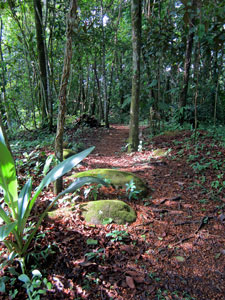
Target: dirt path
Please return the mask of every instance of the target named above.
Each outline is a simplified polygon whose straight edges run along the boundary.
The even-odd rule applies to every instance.
[[[85,159],[84,164],[80,167],[80,171],[95,168],[116,168],[132,172],[144,179],[150,189],[148,194],[145,198],[129,199],[125,191],[119,191],[112,188],[105,188],[97,191],[97,199],[121,199],[134,208],[137,214],[137,219],[134,223],[124,226],[113,223],[105,226],[87,225],[82,217],[78,203],[87,201],[83,194],[74,195],[59,203],[59,208],[74,206],[71,214],[65,215],[53,222],[47,220],[41,228],[42,232],[41,244],[37,242],[38,251],[45,251],[52,244],[54,252],[46,260],[40,255],[38,267],[52,284],[52,288],[42,300],[53,299],[128,300],[224,300],[225,290],[225,238],[224,234],[225,218],[225,195],[224,190],[213,189],[211,183],[217,181],[219,173],[222,183],[225,179],[222,175],[225,149],[203,134],[199,138],[199,143],[195,146],[189,141],[192,133],[185,131],[170,135],[156,137],[151,141],[147,135],[143,137],[143,151],[129,154],[125,151],[128,135],[128,126],[114,125],[108,130],[103,128],[95,129],[90,129],[83,133],[83,139],[78,140],[89,146],[96,146],[95,151]],[[154,149],[161,149],[168,150],[168,154],[162,158],[153,155]],[[198,167],[200,161],[206,162],[204,170],[194,170],[193,165]],[[17,286],[19,293],[17,299],[25,298],[21,284]],[[109,235],[114,232],[121,239],[113,240]],[[45,203],[47,192],[42,196]],[[1,300],[10,299],[0,295]]]
[[[100,129],[100,132],[96,130],[96,135],[88,135],[88,146],[94,145],[96,147],[94,152],[87,158],[88,168],[118,168],[126,171],[141,172],[141,166],[142,162],[146,160],[149,154],[149,151],[145,152],[140,152],[138,156],[134,153],[128,154],[127,151],[127,146],[129,134],[129,127],[122,125],[111,125],[109,129]]]
[[[128,126],[118,125],[111,125],[109,130],[105,129],[102,134],[101,139],[96,145],[96,149],[95,152],[97,152],[99,156],[108,156],[106,157],[114,156],[118,156],[122,149],[122,147],[125,147],[126,145],[129,134],[129,128]]]
[[[137,212],[137,221],[129,226],[129,233],[133,236],[133,240],[137,240],[138,251],[129,250],[128,260],[122,268],[126,273],[127,264],[134,264],[134,257],[140,257],[139,265],[143,264],[148,272],[158,274],[161,279],[158,284],[153,280],[148,288],[140,279],[140,289],[145,289],[144,294],[137,288],[134,299],[176,299],[215,300],[224,299],[225,289],[224,256],[224,226],[217,217],[215,202],[205,200],[193,170],[187,162],[188,158],[193,156],[192,147],[181,156],[176,156],[181,148],[180,144],[186,139],[190,138],[191,132],[181,132],[174,136],[164,136],[156,138],[144,147],[144,151],[128,154],[124,151],[128,135],[128,126],[113,125],[108,131],[101,132],[101,140],[95,144],[96,148],[95,153],[88,158],[88,168],[117,168],[135,173],[146,181],[152,191],[145,200],[128,202]],[[170,154],[164,157],[152,157],[153,150],[158,148],[169,150]],[[129,299],[132,292],[128,291],[131,284],[125,280],[124,286],[128,286],[127,294],[117,299]],[[209,145],[211,141],[203,138],[202,144]],[[144,277],[140,267],[135,267]],[[204,158],[206,154],[202,150],[201,154]],[[160,297],[159,289],[164,291]],[[209,171],[209,179],[213,180]],[[153,293],[148,294],[149,288]],[[172,295],[177,293],[178,297]],[[134,285],[138,285],[134,280]]]

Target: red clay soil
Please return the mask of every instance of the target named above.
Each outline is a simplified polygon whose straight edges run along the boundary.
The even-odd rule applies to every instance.
[[[128,126],[113,125],[109,130],[103,128],[88,130],[83,137],[83,141],[87,146],[96,145],[95,150],[84,162],[79,168],[80,171],[95,168],[117,168],[134,173],[143,179],[149,186],[149,194],[144,198],[130,200],[124,191],[117,191],[112,188],[102,188],[98,193],[98,199],[112,199],[119,198],[131,205],[137,211],[137,218],[136,222],[126,226],[111,224],[103,226],[86,224],[81,215],[78,206],[74,206],[73,213],[53,221],[46,220],[39,231],[46,234],[35,243],[37,253],[51,245],[55,253],[50,254],[46,260],[39,256],[38,267],[52,284],[52,289],[40,299],[76,299],[101,300],[105,299],[124,300],[132,299],[143,300],[168,300],[172,299],[187,300],[225,300],[225,195],[222,183],[225,179],[222,169],[224,165],[225,149],[202,131],[198,137],[198,147],[190,142],[191,132],[183,131],[173,135],[158,136],[150,140],[144,129],[142,136],[143,142],[142,151],[129,154],[125,153],[128,135]],[[114,230],[125,232],[129,234],[122,236],[121,240],[112,241],[112,237],[106,235]],[[169,150],[165,157],[153,157],[153,150],[158,148]],[[25,299],[24,290],[18,283],[19,292],[15,299]],[[60,202],[59,207],[68,205],[68,202]],[[78,202],[84,201],[83,195],[79,196]],[[11,299],[4,294],[0,299]],[[45,198],[52,195],[45,192]],[[90,239],[98,242],[90,244]],[[192,163],[196,168],[191,167]]]

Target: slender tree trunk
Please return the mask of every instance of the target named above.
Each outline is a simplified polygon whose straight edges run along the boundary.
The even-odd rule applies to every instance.
[[[48,107],[48,93],[47,72],[47,62],[45,45],[44,38],[43,24],[42,9],[41,0],[33,0],[34,11],[35,19],[36,34],[37,46],[38,55],[40,72],[41,84],[42,96],[43,94],[42,101],[42,127],[46,126],[47,122],[47,118],[49,110]]]
[[[194,119],[194,131],[195,133],[194,138],[195,143],[197,139],[197,135],[198,119],[197,109],[198,101],[199,83],[199,75],[200,69],[199,71],[200,63],[200,42],[198,42],[197,45],[196,53],[195,72],[195,86],[194,103],[195,108]]]
[[[219,87],[220,77],[222,70],[222,68],[220,68],[217,74],[215,69],[215,74],[214,78],[216,79],[215,82],[215,90],[214,107],[213,120],[214,126],[216,126],[217,112],[218,99]],[[224,65],[223,64],[223,56],[224,50],[223,52],[223,48],[222,46],[222,50],[220,66]]]
[[[121,82],[123,82],[124,78],[123,71],[123,57],[122,52],[119,58],[118,56],[117,76],[118,80]],[[123,108],[124,98],[125,98],[124,95],[124,89],[122,84],[120,84],[119,87],[119,95],[120,107],[120,111],[121,113],[120,118],[123,118],[122,117],[122,115],[125,111],[124,106]],[[121,123],[122,121],[122,119],[121,119]]]
[[[96,83],[97,83],[98,99],[98,103],[99,101],[98,106],[99,110],[98,114],[99,116],[98,118],[100,122],[104,119],[104,113],[102,104],[101,93],[101,88],[99,78],[98,79],[97,66],[96,58],[95,56],[95,61],[93,66],[95,77]]]
[[[86,102],[85,103],[86,111],[89,111],[89,88],[90,72],[90,65],[87,57],[87,68],[86,81],[86,85],[84,90],[85,98]]]
[[[108,102],[106,114],[108,119],[110,104],[110,102],[112,94],[114,79],[113,81],[114,75],[114,66],[116,61],[117,55],[117,49],[116,51],[118,40],[118,30],[121,17],[122,9],[122,0],[120,2],[119,10],[118,15],[118,16],[115,29],[114,46],[115,48],[113,56],[113,60],[111,66],[110,79],[108,91],[108,99],[107,104]],[[120,93],[121,91],[123,89],[120,89]],[[121,69],[121,73],[122,75],[122,71]],[[120,100],[122,98],[121,96]]]
[[[195,25],[195,18],[196,10],[197,0],[192,0],[192,12],[190,12],[194,15],[191,17],[193,18],[189,17],[190,21],[189,22],[189,33],[187,38],[186,47],[185,57],[184,68],[183,85],[182,90],[180,96],[179,104],[180,108],[185,107],[187,103],[187,95],[189,83],[190,70],[191,64],[191,60],[192,52],[194,37],[194,33],[193,29]],[[180,122],[182,125],[184,121],[184,115],[183,113]]]
[[[64,57],[64,64],[59,94],[59,109],[57,123],[57,130],[55,142],[55,153],[56,157],[59,161],[63,161],[63,140],[64,128],[66,109],[66,104],[67,90],[68,82],[70,74],[72,55],[72,38],[74,23],[76,22],[77,12],[77,0],[71,0],[70,7],[67,19],[67,35],[65,52]],[[63,187],[63,181],[61,176],[56,182],[54,191],[56,195],[61,192]]]
[[[191,62],[191,58],[193,45],[194,32],[191,32],[189,36],[188,37],[186,45],[185,59],[184,68],[183,87],[181,92],[180,101],[180,107],[182,107],[186,106],[187,96],[188,87],[189,83],[189,78]]]
[[[108,103],[107,90],[106,65],[105,61],[106,59],[106,55],[105,40],[105,36],[104,21],[103,2],[102,0],[101,1],[101,16],[102,42],[102,66],[103,84],[103,95],[104,111],[104,115],[105,127],[108,128],[109,128],[109,123],[107,111],[108,111]]]
[[[130,110],[130,117],[129,140],[129,144],[128,151],[130,152],[138,150],[139,140],[139,107],[140,85],[140,62],[141,40],[141,4],[142,0],[132,0],[131,3],[132,28],[132,36],[133,58],[133,66],[132,89],[132,96]]]

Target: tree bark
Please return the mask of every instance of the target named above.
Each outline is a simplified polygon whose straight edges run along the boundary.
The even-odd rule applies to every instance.
[[[48,94],[47,73],[47,63],[45,47],[44,38],[43,24],[42,9],[41,0],[33,0],[34,13],[35,17],[36,36],[37,44],[37,48],[39,64],[40,72],[41,83],[42,97],[42,127],[46,126],[47,122],[48,110],[49,112],[48,105]]]
[[[95,55],[95,60],[93,66],[94,73],[97,86],[98,98],[98,103],[99,101],[98,106],[98,119],[100,123],[104,118],[104,112],[102,103],[101,92],[101,88],[100,81],[98,77],[97,68],[97,64],[96,57]]]
[[[142,0],[132,0],[131,3],[132,28],[132,37],[133,59],[133,66],[132,89],[132,94],[130,110],[130,116],[129,139],[129,143],[128,152],[137,151],[139,143],[139,107],[140,85],[140,62],[141,40],[141,8]]]
[[[74,23],[76,22],[77,12],[77,0],[71,0],[70,7],[67,19],[67,35],[65,52],[64,57],[64,64],[59,94],[59,107],[57,123],[57,129],[55,141],[55,153],[56,157],[59,161],[63,161],[63,138],[64,128],[66,109],[67,87],[70,74],[72,55],[72,39]],[[54,191],[56,195],[61,192],[63,188],[63,180],[61,176],[55,183]]]
[[[187,38],[185,55],[184,68],[183,85],[182,90],[180,96],[179,104],[180,108],[185,107],[187,103],[187,95],[189,83],[189,79],[191,63],[192,50],[193,46],[194,36],[194,31],[193,29],[195,25],[196,11],[197,0],[192,0],[191,10],[192,10],[191,14],[193,15],[192,19],[189,15],[189,33]],[[183,124],[184,120],[184,112],[181,117],[180,123]]]
[[[106,65],[106,61],[105,63],[106,58],[106,54],[105,39],[104,19],[103,5],[103,1],[101,0],[101,22],[102,40],[102,68],[103,86],[103,95],[104,111],[104,115],[105,127],[108,128],[109,128],[108,111],[108,105],[107,88],[107,84]]]

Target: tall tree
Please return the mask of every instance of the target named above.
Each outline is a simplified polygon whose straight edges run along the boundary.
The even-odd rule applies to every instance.
[[[103,90],[104,108],[104,113],[105,127],[108,128],[109,128],[109,123],[107,111],[108,111],[108,107],[107,90],[106,65],[106,52],[105,41],[105,37],[104,18],[104,12],[103,1],[101,0],[101,21],[102,39],[102,67],[103,85]]]
[[[35,18],[36,36],[37,44],[38,56],[40,72],[41,83],[42,105],[42,126],[45,126],[47,122],[47,117],[49,110],[48,88],[47,77],[47,67],[48,69],[45,45],[44,37],[45,38],[44,32],[42,12],[42,7],[41,0],[33,0],[34,12]]]
[[[139,140],[139,108],[140,86],[140,65],[141,43],[141,14],[142,0],[131,0],[131,7],[132,29],[132,37],[133,59],[133,65],[132,88],[132,93],[130,109],[130,116],[129,139],[129,145],[128,150],[129,152],[138,150]]]
[[[187,102],[187,95],[189,83],[190,70],[191,64],[192,51],[195,32],[195,24],[196,16],[197,0],[192,0],[191,6],[190,7],[188,3],[186,6],[186,15],[188,22],[187,20],[189,27],[189,32],[186,43],[185,59],[184,64],[184,65],[183,86],[181,92],[179,103],[181,108],[186,106]],[[181,120],[181,125],[184,121],[184,113],[182,113]]]
[[[57,123],[57,129],[55,141],[55,153],[56,157],[59,161],[63,161],[63,137],[65,120],[66,108],[67,88],[70,75],[71,64],[72,58],[72,39],[74,24],[77,19],[77,0],[71,0],[69,12],[67,18],[67,26],[66,41],[66,45],[64,57],[64,65],[61,80],[59,95],[59,107]],[[62,191],[63,185],[62,177],[58,178],[55,183],[55,188],[54,192],[57,194]]]

